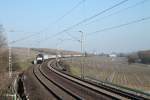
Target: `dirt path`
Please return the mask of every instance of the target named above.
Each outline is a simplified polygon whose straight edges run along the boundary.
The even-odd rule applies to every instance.
[[[37,67],[34,65],[30,67],[24,74],[24,80],[25,90],[27,95],[29,99],[30,100],[54,100],[53,97],[54,96],[50,94],[38,81],[33,74],[33,69],[32,71],[33,67]]]

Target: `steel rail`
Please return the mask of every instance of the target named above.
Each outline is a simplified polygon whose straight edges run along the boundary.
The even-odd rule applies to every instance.
[[[46,78],[58,87],[62,89],[62,90],[66,92],[73,97],[78,100],[82,100],[83,98],[76,94],[71,91],[60,84],[59,84],[55,81],[49,78],[44,72],[41,68],[41,67],[40,65],[39,70],[44,77]]]
[[[94,85],[84,81],[82,79],[73,77],[71,75],[67,74],[65,74],[53,68],[54,67],[51,67],[55,65],[51,65],[54,63],[54,59],[52,62],[52,59],[49,63],[48,61],[48,66],[49,70],[53,71],[54,72],[60,76],[65,78],[83,87],[90,89],[90,90],[95,92],[99,94],[101,94],[116,100],[121,100],[119,99],[124,100],[128,100],[128,98],[123,97],[117,94],[115,94],[113,93],[100,88]]]
[[[56,84],[58,83],[54,81],[49,78],[48,77],[41,69],[41,65],[39,65],[37,69],[35,67],[34,69],[34,70],[33,70],[36,77],[41,84],[49,91],[57,98],[55,99],[62,100],[66,99],[77,100],[81,100],[83,99],[79,96],[73,93],[65,88],[59,84]],[[40,78],[40,76],[35,70],[40,71],[38,72],[44,77]],[[55,89],[53,88],[49,88],[51,87],[55,87]],[[51,83],[52,84],[47,84],[47,83]],[[42,79],[45,78],[46,80]],[[45,81],[47,80],[48,82]]]
[[[100,88],[106,90],[105,93],[106,91],[110,92],[109,95],[111,95],[119,99],[127,99],[142,100],[150,100],[149,98],[143,97],[142,96],[131,93],[126,92],[116,88],[113,88],[113,87],[102,84],[97,84],[89,82],[90,81],[82,80],[81,78],[75,77],[69,74],[64,73],[61,71],[59,71],[53,68],[52,66],[55,66],[51,64],[55,63],[54,60],[52,61],[48,64],[48,68],[58,74],[62,76],[63,77],[68,78],[68,79],[73,81],[81,85],[86,86],[91,89],[94,90],[96,90],[100,92],[98,89],[95,88]],[[95,87],[93,88],[88,86],[90,86],[92,85]]]
[[[49,88],[41,81],[37,73],[36,72],[34,67],[33,69],[33,73],[34,75],[40,83],[41,84],[43,85],[45,89],[51,93],[55,98],[56,96],[56,99],[61,100],[61,98],[57,95]]]

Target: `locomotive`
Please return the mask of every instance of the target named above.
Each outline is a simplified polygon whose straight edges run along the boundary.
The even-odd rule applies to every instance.
[[[41,64],[44,60],[44,58],[43,54],[38,54],[36,57],[36,62],[37,64]]]

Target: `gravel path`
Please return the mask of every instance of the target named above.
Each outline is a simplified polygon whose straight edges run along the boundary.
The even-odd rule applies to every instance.
[[[25,90],[27,95],[29,99],[30,100],[55,100],[55,99],[52,94],[45,89],[39,82],[36,78],[33,73],[33,67],[35,67],[35,65],[31,66],[24,74],[24,80]]]

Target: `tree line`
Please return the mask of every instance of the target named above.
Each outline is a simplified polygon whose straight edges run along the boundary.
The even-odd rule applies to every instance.
[[[4,25],[0,25],[0,72],[2,72],[7,71],[8,67],[8,48],[6,36],[3,26]]]
[[[128,58],[128,62],[131,63],[137,63],[150,64],[150,50],[145,50],[147,51],[140,51],[129,55]]]

